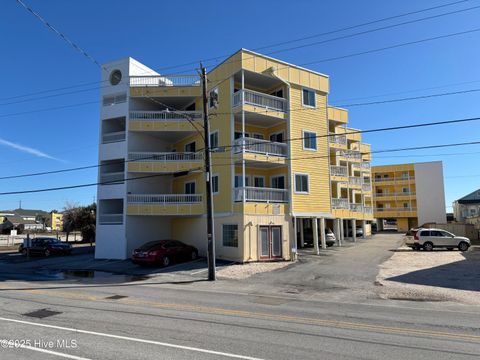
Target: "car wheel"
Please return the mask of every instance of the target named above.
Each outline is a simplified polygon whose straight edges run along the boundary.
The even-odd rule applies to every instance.
[[[170,264],[170,258],[168,256],[164,256],[162,259],[162,266],[165,267],[169,266]]]
[[[191,258],[191,260],[196,260],[198,256],[197,252],[196,251],[192,251]]]
[[[51,253],[50,252],[47,248],[44,252],[44,255],[47,257],[49,257]]]
[[[425,244],[424,242],[423,249],[426,251],[432,251],[434,247],[432,243],[430,242],[426,242]]]
[[[469,244],[465,242],[460,242],[458,246],[458,249],[463,252],[467,251],[469,247]]]
[[[21,253],[23,253],[21,254],[26,256],[27,254],[27,249],[23,248],[25,249],[22,249]]]

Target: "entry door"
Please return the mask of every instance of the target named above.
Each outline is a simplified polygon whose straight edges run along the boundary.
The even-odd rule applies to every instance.
[[[260,226],[260,258],[264,260],[278,258],[282,258],[282,241],[281,226]]]

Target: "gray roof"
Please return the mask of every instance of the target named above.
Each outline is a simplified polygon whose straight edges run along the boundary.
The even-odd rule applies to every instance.
[[[480,189],[478,189],[473,192],[463,197],[458,200],[458,203],[462,204],[469,203],[480,203]]]

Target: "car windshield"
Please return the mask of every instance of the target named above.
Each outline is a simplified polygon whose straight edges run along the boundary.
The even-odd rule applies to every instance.
[[[139,248],[140,251],[145,251],[151,249],[151,248],[159,246],[166,243],[166,241],[164,240],[160,241],[154,241],[148,242],[144,244],[140,247]]]

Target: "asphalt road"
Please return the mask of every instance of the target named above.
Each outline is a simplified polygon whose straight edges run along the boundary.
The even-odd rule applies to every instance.
[[[399,242],[395,237],[379,237],[344,249],[332,249],[331,254],[319,258],[307,255],[297,264],[275,273],[266,274],[244,281],[222,281],[212,284],[184,271],[177,274],[171,272],[142,281],[112,283],[87,280],[38,281],[0,281],[0,338],[11,342],[0,341],[0,359],[221,359],[235,358],[260,359],[478,359],[480,355],[479,308],[442,303],[385,301],[372,297],[377,264],[389,256],[389,250]],[[286,286],[300,288],[303,281],[305,291],[283,292]],[[363,252],[366,258],[355,265],[354,257]],[[343,283],[341,290],[334,288]]]

